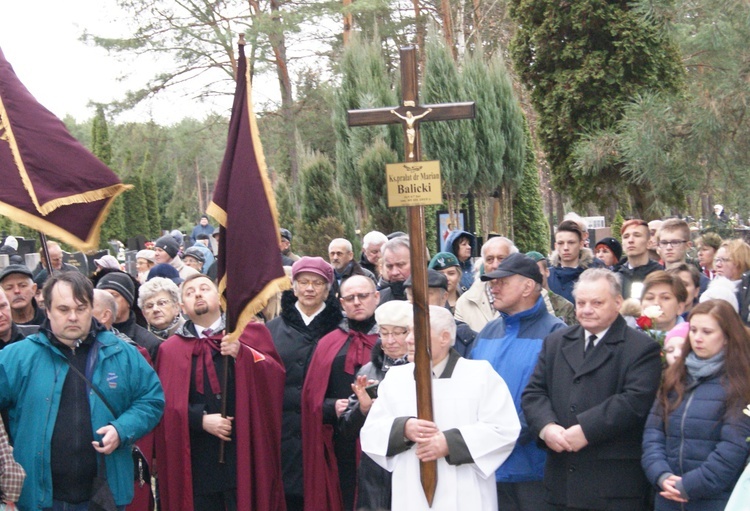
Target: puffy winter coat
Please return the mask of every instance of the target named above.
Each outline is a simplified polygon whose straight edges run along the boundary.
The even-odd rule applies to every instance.
[[[750,418],[742,414],[740,409],[726,418],[726,392],[721,382],[722,374],[700,381],[687,391],[681,403],[669,416],[665,425],[658,402],[653,407],[647,421],[643,437],[642,465],[649,481],[656,486],[663,475],[669,473],[682,477],[682,484],[689,502],[683,505],[656,495],[656,510],[705,511],[723,511],[733,488],[745,465],[749,450],[746,438],[750,436]]]

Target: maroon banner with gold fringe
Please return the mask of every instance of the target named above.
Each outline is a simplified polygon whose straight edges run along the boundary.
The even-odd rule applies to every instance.
[[[69,133],[62,121],[36,101],[19,79],[0,49],[0,214],[20,223],[86,251],[98,248],[100,228],[112,202],[119,194],[131,187],[121,183],[117,175],[98,159]]]
[[[218,266],[219,289],[227,316],[227,329],[230,336],[236,339],[255,315],[263,309],[270,298],[291,285],[283,270],[279,249],[280,236],[274,194],[267,173],[251,99],[251,82],[243,43],[239,44],[237,82],[229,129],[226,151],[212,201],[206,211],[220,223]]]

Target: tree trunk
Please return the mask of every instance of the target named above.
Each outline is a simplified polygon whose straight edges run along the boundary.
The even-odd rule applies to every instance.
[[[481,0],[472,0],[473,4],[473,20],[475,41],[478,48],[482,43],[481,39],[480,22],[480,10]]]
[[[346,9],[351,5],[352,1],[350,0],[343,0],[343,4],[345,11],[344,17],[343,32],[343,45],[346,46],[348,45],[350,38],[352,26],[352,17],[351,13]]]
[[[466,38],[465,29],[466,25],[465,20],[465,8],[463,2],[458,2],[457,13],[456,48],[455,57],[458,62],[463,62],[466,49]]]
[[[564,202],[562,196],[558,191],[553,191],[554,196],[556,209],[556,214],[557,218],[556,221],[559,225],[565,215],[564,206]],[[554,229],[550,232],[554,233]]]
[[[205,211],[205,206],[204,202],[202,185],[199,165],[197,159],[194,162],[194,166],[196,182],[196,187],[199,211]]]
[[[443,26],[443,31],[447,46],[450,50],[455,61],[456,59],[456,50],[454,42],[453,27],[451,11],[450,0],[441,0],[441,5],[440,14]]]
[[[416,28],[416,34],[419,59],[419,67],[418,72],[420,75],[424,69],[426,52],[425,51],[425,25],[421,15],[419,0],[412,0],[413,4]]]
[[[271,29],[268,35],[274,56],[281,96],[281,110],[286,138],[285,142],[289,160],[290,180],[293,185],[298,182],[298,163],[296,141],[296,125],[293,107],[294,106],[292,86],[287,63],[285,36],[282,28],[280,5],[280,0],[270,0],[271,17],[273,24],[278,30]],[[248,0],[252,10],[258,16],[261,12],[258,0]]]

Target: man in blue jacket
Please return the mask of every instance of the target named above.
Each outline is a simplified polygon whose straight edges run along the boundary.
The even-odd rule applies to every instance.
[[[505,258],[497,269],[480,277],[484,281],[490,281],[490,288],[494,299],[493,307],[500,312],[500,317],[488,323],[477,336],[469,358],[489,361],[495,370],[505,381],[511,394],[522,425],[521,433],[511,456],[496,470],[496,478],[499,509],[511,509],[521,511],[542,511],[548,508],[544,501],[543,474],[546,455],[529,432],[521,407],[521,395],[533,372],[544,339],[548,334],[566,326],[563,322],[548,312],[542,296],[542,276],[538,266],[532,258],[517,252]]]
[[[18,505],[25,510],[72,510],[87,509],[100,455],[105,459],[108,482],[118,509],[122,509],[133,499],[133,469],[131,447],[136,440],[154,428],[160,419],[164,408],[164,395],[157,375],[138,352],[92,319],[93,289],[91,283],[80,272],[57,272],[49,278],[43,291],[47,317],[39,332],[0,351],[0,408],[9,410],[9,428],[15,444],[15,459],[26,469],[27,477]],[[77,367],[104,396],[117,414],[113,414],[85,379],[70,368]]]

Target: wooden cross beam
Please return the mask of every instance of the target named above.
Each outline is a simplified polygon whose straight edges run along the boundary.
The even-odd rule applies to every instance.
[[[419,127],[420,122],[466,119],[473,119],[475,115],[475,102],[419,105],[416,49],[412,47],[400,48],[402,91],[402,102],[401,106],[348,111],[348,123],[351,127],[401,123],[404,129],[406,162],[421,161],[421,150]],[[415,377],[416,381],[418,418],[433,421],[432,398],[432,375],[430,349],[430,329],[427,278],[427,269],[425,263],[426,246],[424,210],[423,206],[408,207],[411,272],[414,314],[415,358]],[[431,508],[437,484],[437,462],[420,462],[420,477],[427,501]]]

